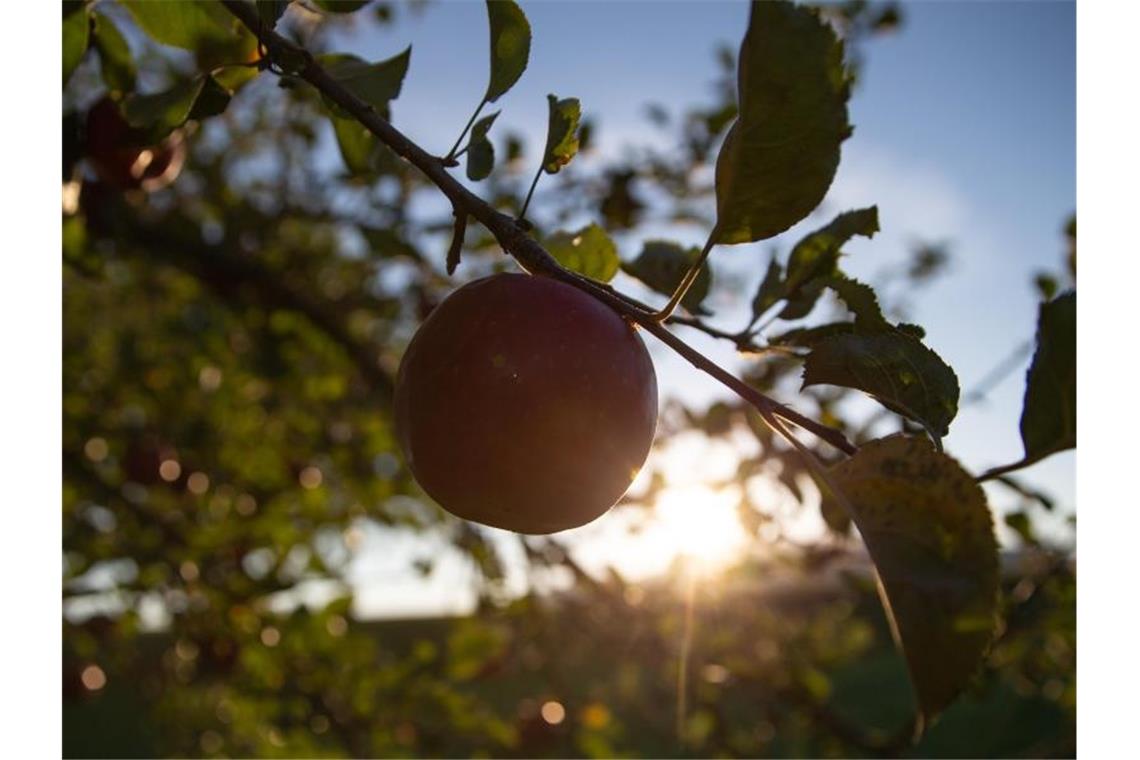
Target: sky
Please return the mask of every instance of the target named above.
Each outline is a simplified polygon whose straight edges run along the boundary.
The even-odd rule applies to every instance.
[[[714,272],[731,272],[756,286],[773,244],[784,254],[797,239],[841,210],[878,203],[882,230],[873,240],[858,240],[846,247],[845,271],[864,280],[903,260],[915,240],[947,242],[952,256],[950,271],[913,298],[912,320],[927,328],[927,343],[954,367],[964,390],[970,389],[1016,346],[1033,337],[1038,298],[1031,284],[1034,272],[1060,269],[1063,252],[1062,224],[1075,207],[1075,4],[1067,2],[914,2],[905,4],[902,30],[864,43],[862,78],[849,106],[855,133],[846,143],[834,184],[817,213],[773,241],[713,251]],[[725,42],[736,48],[747,24],[748,5],[741,2],[523,2],[533,37],[529,67],[519,83],[495,105],[503,109],[494,130],[522,132],[531,147],[544,142],[547,93],[581,98],[584,115],[595,121],[597,150],[602,160],[632,146],[668,143],[645,119],[645,104],[658,102],[673,111],[710,99],[718,71],[713,52]],[[486,12],[479,2],[436,2],[417,13],[402,12],[393,26],[360,28],[338,36],[336,49],[372,59],[388,58],[412,43],[412,59],[402,94],[392,107],[394,123],[429,151],[445,153],[487,86]],[[472,601],[461,580],[470,570],[458,556],[439,555],[436,571],[426,581],[407,568],[409,558],[436,552],[429,541],[363,525],[364,540],[350,577],[358,593],[357,612],[365,616],[463,612]],[[945,443],[948,451],[974,471],[1012,461],[1022,454],[1018,429],[1024,373],[1023,365],[991,392],[987,403],[962,408]],[[612,514],[564,537],[587,567],[598,570],[610,561],[634,577],[662,570],[684,536],[666,526],[648,536],[626,537],[621,514]],[[702,489],[702,481],[725,468],[726,452],[689,440],[664,455],[685,462],[667,513],[690,497],[711,515],[732,510],[727,498]],[[658,344],[651,347],[662,393],[698,405],[726,395],[724,389]],[[1025,472],[1027,479],[1055,494],[1063,515],[1075,510],[1075,452],[1057,455]],[[714,294],[715,323],[733,329],[747,320],[747,306]],[[686,339],[724,365],[741,366],[729,345],[686,331]],[[999,513],[1012,503],[1008,494],[989,486],[991,504]],[[620,240],[626,258],[637,253],[636,241]],[[704,242],[690,231],[686,244]]]

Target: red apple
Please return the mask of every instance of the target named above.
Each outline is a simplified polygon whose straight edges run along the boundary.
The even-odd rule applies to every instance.
[[[651,358],[634,328],[609,307],[571,286],[543,277],[502,273],[464,285],[436,307],[413,338],[399,367],[395,395],[396,430],[407,462],[419,485],[446,510],[465,519],[526,534],[545,534],[580,526],[602,515],[621,498],[647,458],[657,423],[657,385]]]
[[[170,185],[180,172],[185,159],[186,150],[182,133],[176,130],[158,144],[149,144],[145,131],[131,127],[121,113],[118,105],[108,97],[104,97],[88,111],[86,123],[86,156],[101,180],[121,190],[140,188],[149,192]]]

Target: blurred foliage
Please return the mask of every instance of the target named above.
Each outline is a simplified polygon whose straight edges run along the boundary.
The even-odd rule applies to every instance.
[[[458,282],[443,275],[451,213],[418,201],[432,190],[413,168],[330,112],[316,92],[288,77],[258,73],[249,37],[209,3],[186,3],[178,24],[145,3],[64,9],[63,438],[64,753],[68,756],[612,756],[1071,755],[1075,750],[1075,566],[1033,528],[1053,507],[1048,495],[1007,476],[997,484],[1019,500],[1007,522],[1021,543],[1003,564],[1002,627],[981,674],[916,747],[907,746],[912,697],[866,564],[845,521],[829,513],[801,460],[736,399],[690,410],[672,401],[662,412],[658,447],[687,434],[724,442],[746,432],[756,442],[730,479],[741,488],[740,520],[764,550],[696,588],[686,706],[677,735],[677,676],[685,625],[685,566],[653,584],[587,574],[555,540],[513,537],[529,573],[565,579],[559,593],[506,594],[504,545],[476,526],[454,520],[424,498],[400,460],[389,413],[393,371],[414,328]],[[605,164],[584,155],[548,180],[556,192],[537,192],[530,216],[539,238],[560,242],[567,260],[597,275],[668,290],[669,261],[651,262],[626,237],[662,224],[712,226],[711,160],[735,114],[735,53],[719,51],[712,100],[678,113],[650,105],[646,118],[674,138],[671,150],[641,149]],[[473,615],[455,619],[371,622],[355,619],[349,572],[365,527],[377,524],[430,538],[470,561],[478,604]],[[85,116],[107,93],[124,111],[182,135],[189,152],[176,182],[154,191],[115,188],[95,173]],[[279,32],[327,54],[331,29],[384,24],[422,10],[419,4],[318,3],[324,10],[261,2]],[[513,133],[492,135],[479,133],[501,158],[479,192],[507,213],[517,213],[540,155]],[[910,427],[888,413],[861,414],[844,387],[805,391],[796,404],[860,441]],[[882,314],[902,321],[906,299],[945,268],[950,252],[932,241],[892,265],[879,284]],[[799,510],[822,509],[834,534],[820,544],[797,546],[753,487],[761,482],[781,491]],[[800,356],[773,337],[745,370],[747,383],[788,396],[799,388]],[[901,24],[895,5],[848,3],[833,7],[850,48],[867,35]],[[461,278],[472,279],[508,265],[486,232],[472,224],[462,241]],[[382,70],[348,61],[384,110],[401,88],[386,73],[408,66],[404,56]],[[751,299],[731,277],[704,275],[688,305],[692,313],[719,294]],[[646,487],[617,509],[651,511],[664,476],[651,470]],[[1069,226],[1069,266],[1048,274],[1060,289],[1075,281],[1075,218]],[[575,150],[561,133],[542,163],[558,169]],[[820,289],[810,307],[839,319],[848,309]],[[554,101],[559,119],[578,121],[569,101]],[[756,255],[757,279],[770,260]],[[227,96],[200,104],[207,90]]]

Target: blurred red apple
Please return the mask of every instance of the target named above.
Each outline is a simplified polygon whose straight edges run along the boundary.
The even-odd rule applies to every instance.
[[[86,123],[86,154],[99,179],[121,190],[140,188],[149,192],[168,186],[178,177],[185,159],[186,149],[182,132],[177,129],[156,145],[149,140],[145,131],[132,127],[122,115],[118,105],[110,97],[103,97],[88,113]]]

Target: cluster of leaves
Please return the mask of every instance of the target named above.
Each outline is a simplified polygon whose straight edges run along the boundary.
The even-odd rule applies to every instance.
[[[391,370],[403,340],[450,286],[425,242],[452,222],[408,216],[409,198],[425,181],[337,104],[296,78],[306,61],[264,46],[219,3],[64,4],[65,123],[74,123],[98,93],[108,92],[130,124],[157,138],[185,129],[193,149],[182,181],[158,194],[108,192],[84,165],[82,140],[72,147],[64,179],[81,188],[80,204],[65,213],[64,595],[113,605],[111,622],[66,625],[66,663],[74,683],[85,664],[98,660],[116,682],[137,680],[154,703],[153,720],[180,728],[160,740],[177,753],[313,754],[326,745],[354,754],[446,753],[458,741],[527,754],[534,710],[516,722],[458,686],[484,669],[464,660],[510,649],[493,636],[446,650],[421,647],[385,661],[340,605],[280,619],[271,600],[315,583],[343,584],[361,520],[435,533],[474,561],[484,600],[496,599],[503,575],[496,548],[477,529],[455,523],[424,501],[399,461],[388,415]],[[997,550],[985,496],[972,477],[937,446],[958,411],[959,385],[953,370],[924,343],[921,327],[888,321],[873,289],[841,272],[842,246],[879,230],[878,209],[847,211],[794,244],[784,265],[774,256],[753,301],[753,319],[733,340],[762,353],[745,380],[770,391],[803,365],[802,386],[824,386],[814,398],[822,421],[847,431],[838,403],[850,389],[864,392],[929,435],[875,439],[824,475],[813,471],[746,406],[723,403],[686,415],[670,433],[696,428],[721,436],[743,420],[761,442],[761,455],[740,463],[740,480],[770,474],[807,504],[806,479],[819,477],[824,515],[839,533],[858,527],[878,571],[893,633],[903,646],[921,717],[933,718],[963,689],[993,638],[998,610]],[[603,223],[533,232],[562,265],[604,283],[624,275],[668,296],[703,251],[666,240],[648,240],[627,260],[605,230],[635,229],[646,220],[636,184],[651,183],[674,201],[670,219],[701,220],[701,199],[715,200],[708,247],[768,240],[814,211],[831,185],[849,127],[846,104],[852,82],[841,42],[814,10],[785,3],[755,3],[739,57],[721,55],[726,72],[740,63],[722,102],[688,115],[676,154],[608,168],[601,184],[566,169],[586,141],[579,100],[551,95],[548,137],[528,193],[516,169],[523,145],[508,134],[505,163],[496,172],[491,130],[499,113],[478,117],[522,76],[530,53],[531,27],[517,3],[488,2],[491,55],[488,90],[444,164],[467,153],[466,177],[485,182],[492,202],[523,217],[540,177],[552,174]],[[768,619],[758,634],[746,620],[730,627],[721,666],[742,684],[781,684],[766,702],[782,737],[826,724],[827,668],[864,651],[861,630],[828,620],[836,651],[812,648],[813,626],[776,631]],[[1056,281],[1042,305],[1021,426],[1026,455],[993,478],[1075,445],[1075,291],[1055,296]],[[376,62],[320,49],[325,26],[350,21],[367,3],[317,2],[320,12],[279,1],[256,3],[261,23],[306,41],[318,66],[385,118],[411,63],[410,49]],[[741,739],[718,693],[703,692],[689,732],[708,750],[763,751],[767,740]],[[574,746],[584,754],[611,755],[640,730],[632,719],[599,720],[595,709]],[[156,603],[169,618],[162,669],[128,652],[139,637],[139,610]],[[519,630],[543,631],[545,669],[572,647],[547,635],[567,627],[530,598]],[[809,317],[826,291],[842,301],[851,317],[764,335],[764,316],[789,322]],[[330,185],[312,160],[320,129],[334,134],[346,171]],[[461,224],[453,261],[466,250],[465,276],[502,265],[480,257],[495,241],[467,237]],[[661,704],[663,673],[651,688],[595,696],[588,706]],[[763,664],[745,643],[776,639],[803,661]],[[706,268],[681,303],[700,318],[714,283]],[[713,186],[695,188],[693,177],[719,141]],[[251,85],[259,70],[273,70],[283,87],[267,91]],[[588,605],[610,593],[579,575]],[[592,652],[608,634],[638,629],[634,623],[585,637]],[[861,744],[839,730],[820,749]],[[665,608],[646,618],[672,631]],[[650,661],[633,666],[635,680],[655,670]],[[741,515],[759,525],[764,514],[748,507]],[[549,203],[549,217],[574,213]],[[842,619],[843,604],[820,614]],[[645,651],[663,652],[668,635]]]

